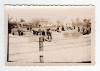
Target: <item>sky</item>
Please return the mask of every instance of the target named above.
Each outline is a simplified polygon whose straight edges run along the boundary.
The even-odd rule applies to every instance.
[[[94,16],[94,7],[92,6],[5,6],[5,12],[10,16],[8,17],[13,17],[12,21],[13,20],[16,20],[16,18],[18,22],[20,19],[23,19],[27,22],[31,21],[32,19],[37,18],[41,19],[42,18],[53,21],[58,20],[70,22],[72,18],[75,22],[76,18],[79,18],[81,20],[85,18],[91,19],[90,18],[92,19]]]

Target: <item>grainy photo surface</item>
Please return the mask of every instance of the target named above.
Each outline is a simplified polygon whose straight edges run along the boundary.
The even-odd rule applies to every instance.
[[[94,63],[94,30],[94,23],[95,25],[94,18],[94,6],[25,6],[21,5],[23,6],[5,6],[5,37],[6,51],[6,55],[5,59],[6,61],[6,65],[18,65],[16,66],[25,65],[65,65],[69,64],[72,65],[77,64],[75,65],[82,64],[90,64]]]

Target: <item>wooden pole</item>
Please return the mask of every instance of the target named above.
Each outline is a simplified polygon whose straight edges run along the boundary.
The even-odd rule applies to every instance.
[[[9,32],[8,30],[7,35],[8,33],[7,38],[7,62],[9,62]],[[10,25],[8,24],[9,22],[9,14],[8,17],[8,21],[7,25]],[[9,27],[8,29],[9,30]]]
[[[43,37],[39,37],[39,51],[43,51]]]
[[[43,55],[40,55],[40,63],[41,63],[45,62],[43,60]]]

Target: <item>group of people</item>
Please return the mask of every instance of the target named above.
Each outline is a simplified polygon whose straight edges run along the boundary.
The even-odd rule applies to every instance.
[[[31,31],[33,31],[33,35],[37,35],[35,36],[42,35],[43,37],[43,41],[51,41],[52,39],[52,34],[51,29],[41,30],[40,28],[38,31],[34,29]]]
[[[60,27],[61,26],[58,26],[55,31],[59,32],[64,31],[65,31],[65,30],[64,26]]]
[[[89,34],[91,33],[91,23],[90,24],[84,27],[84,26],[82,26],[80,27],[80,26],[69,27],[67,26],[65,27],[65,26],[57,26],[56,29],[54,29],[55,32],[61,33],[61,31],[66,31],[66,30],[75,30],[77,28],[77,32],[78,32],[84,35]],[[38,36],[38,35],[42,35],[43,36],[43,39],[44,41],[51,41],[52,40],[52,32],[51,31],[53,30],[49,28],[47,29],[42,30],[42,29],[39,28],[35,29],[34,27],[33,29],[31,28],[31,30],[28,29],[26,29],[29,30],[31,32],[32,31],[32,34]],[[19,28],[13,28],[9,31],[9,33],[12,33],[12,35],[15,35],[15,32],[17,32],[19,36],[22,36],[25,35],[25,31],[23,31],[23,29],[19,29]],[[10,29],[9,26],[8,29]],[[16,31],[14,29],[17,29]],[[37,30],[38,29],[38,30]],[[13,30],[13,31],[12,31]]]
[[[35,29],[29,31],[32,32],[33,35],[39,36],[39,35],[43,36],[43,40],[46,41],[51,41],[52,39],[52,34],[51,29],[42,30],[40,29],[37,30]],[[11,33],[13,34],[11,35],[16,35],[17,32],[18,36],[22,36],[25,35],[25,31],[22,30],[17,28],[13,28]]]
[[[83,35],[87,35],[91,33],[91,23],[87,24],[89,25],[81,26],[71,26],[73,27],[64,26],[66,27],[62,26],[58,26],[55,31],[59,32],[69,30],[75,30]]]

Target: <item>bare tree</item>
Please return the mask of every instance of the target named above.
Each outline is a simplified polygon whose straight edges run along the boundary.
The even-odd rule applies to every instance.
[[[85,32],[82,33],[89,34],[91,33],[91,19],[83,19],[83,27],[85,31]]]

